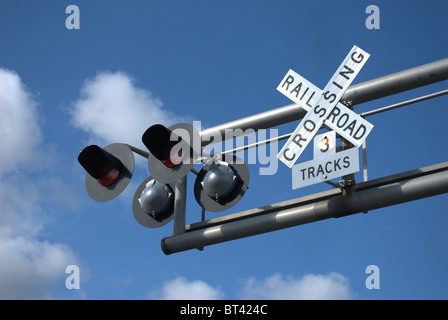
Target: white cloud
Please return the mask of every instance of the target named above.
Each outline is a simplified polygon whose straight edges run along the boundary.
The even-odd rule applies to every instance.
[[[48,218],[45,207],[49,201],[53,207],[57,203],[56,199],[60,193],[62,181],[56,176],[49,174],[41,174],[43,169],[47,168],[50,157],[54,156],[43,143],[42,133],[39,123],[39,117],[36,97],[28,91],[18,75],[14,72],[0,68],[0,106],[1,110],[0,123],[1,136],[0,151],[0,288],[0,299],[41,299],[52,298],[58,283],[65,277],[65,267],[70,264],[80,263],[73,252],[67,245],[41,240],[45,224]],[[64,185],[66,192],[70,189]]]
[[[246,281],[240,295],[242,299],[249,299],[286,300],[344,300],[354,298],[354,294],[351,290],[349,284],[349,280],[337,272],[333,272],[325,275],[315,274],[305,274],[301,279],[296,279],[292,277],[284,277],[280,274],[275,274],[262,281],[251,278]]]
[[[333,272],[324,275],[320,274],[307,274],[298,279],[291,276],[284,276],[280,274],[275,274],[263,280],[259,280],[252,278],[245,280],[243,286],[238,289],[238,297],[243,300],[341,300],[354,299],[356,295],[350,288],[349,280],[338,272]],[[225,293],[218,287],[214,287],[201,280],[190,281],[180,276],[165,282],[159,290],[150,293],[150,298],[164,300],[212,300],[227,299]]]
[[[39,188],[33,183],[26,183],[26,176],[19,174],[12,176],[0,177],[0,200],[1,212],[0,231],[2,236],[28,235],[30,237],[36,237],[42,229],[43,225],[43,216],[39,199],[40,195]]]
[[[211,286],[205,282],[200,280],[189,281],[182,277],[176,277],[175,279],[165,282],[162,287],[159,293],[150,295],[156,299],[165,300],[215,300],[224,299],[224,294],[219,288],[215,288]]]
[[[37,151],[37,147],[42,143],[42,134],[38,122],[37,103],[35,97],[29,92],[22,82],[20,78],[15,72],[4,69],[0,69],[0,81],[1,85],[0,96],[0,113],[1,117],[0,138],[1,136],[0,151],[1,158],[0,165],[0,175],[6,173],[11,172],[23,165],[35,165],[37,160],[41,158]]]
[[[22,236],[7,237],[1,236],[0,239],[1,256],[0,285],[0,299],[49,299],[54,298],[53,294],[65,276],[65,267],[77,261],[70,248],[63,244],[51,243],[47,241],[38,241],[33,238]]]
[[[81,96],[73,105],[71,109],[72,122],[74,126],[83,130],[89,134],[90,143],[104,145],[116,142],[128,143],[138,147],[142,147],[141,138],[146,129],[153,124],[160,123],[168,126],[178,122],[186,121],[181,117],[177,116],[165,109],[160,99],[156,97],[148,90],[137,87],[133,78],[123,72],[101,72],[92,79],[86,80],[81,89]]]

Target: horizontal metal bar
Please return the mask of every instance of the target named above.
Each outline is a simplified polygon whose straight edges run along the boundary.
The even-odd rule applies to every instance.
[[[340,191],[335,189],[309,196],[246,211],[226,217],[219,218],[201,222],[188,226],[183,234],[169,237],[162,239],[161,246],[164,253],[168,254],[183,251],[250,236],[331,218],[337,218],[357,213],[364,212],[406,202],[420,199],[448,192],[448,162],[414,170],[358,184],[354,193],[342,195]]]
[[[131,150],[139,155],[140,155],[145,158],[148,158],[149,153],[145,151],[128,144],[126,144]]]
[[[225,140],[225,130],[232,130],[241,129],[241,135],[248,134],[243,131],[250,129],[257,130],[270,128],[303,118],[307,112],[297,104],[291,104],[282,107],[263,112],[240,119],[229,122],[213,127],[205,129],[200,132],[202,147],[216,141],[210,137],[220,137],[221,141]]]
[[[341,99],[342,102],[349,102],[353,105],[355,105],[419,87],[442,81],[448,79],[448,58],[420,66],[395,73],[357,84],[350,86]],[[246,135],[245,131],[249,129],[255,130],[266,129],[301,119],[305,116],[306,111],[296,104],[290,104],[285,106],[263,112],[243,118],[205,129],[200,132],[202,147],[216,141],[211,137],[220,137],[222,142],[225,138],[225,133],[226,129],[234,130],[242,129],[235,134]]]
[[[388,111],[405,106],[412,104],[430,99],[444,95],[448,94],[448,89],[446,90],[440,91],[435,93],[423,96],[405,101],[399,103],[384,107],[369,111],[360,114],[361,117],[365,117]]]
[[[348,89],[341,99],[342,102],[351,102],[354,106],[359,104],[413,89],[448,79],[448,58],[446,58],[436,61],[412,68],[388,75],[353,85]]]
[[[300,206],[332,198],[332,197],[343,194],[340,189],[332,189],[330,190],[285,201],[261,207],[255,208],[240,212],[227,215],[191,224],[186,226],[186,231],[189,232],[223,224],[257,216],[268,213]]]
[[[289,133],[284,135],[277,137],[265,140],[251,144],[236,148],[227,150],[220,153],[220,155],[230,154],[238,152],[247,150],[252,148],[257,147],[268,144],[274,142],[280,141],[289,138],[292,134],[293,133]]]

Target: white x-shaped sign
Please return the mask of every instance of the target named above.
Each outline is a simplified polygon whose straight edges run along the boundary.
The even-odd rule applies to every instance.
[[[290,69],[277,89],[282,93],[306,110],[307,113],[291,136],[285,144],[277,156],[284,163],[291,168],[320,128],[324,122],[327,125],[356,146],[359,147],[368,135],[372,129],[373,125],[340,103],[339,101],[354,79],[370,56],[369,54],[356,46],[354,46],[342,63],[326,86],[323,91]]]

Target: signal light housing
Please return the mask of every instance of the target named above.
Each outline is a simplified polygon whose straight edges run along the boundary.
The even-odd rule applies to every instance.
[[[83,149],[79,155],[78,160],[82,167],[87,171],[85,180],[86,190],[90,197],[94,200],[102,202],[111,200],[116,197],[126,188],[129,183],[133,173],[135,164],[133,153],[127,145],[119,143],[114,143],[102,148],[96,145],[90,145]]]
[[[136,191],[133,200],[133,205],[132,207],[135,219],[144,227],[153,228],[158,228],[170,222],[174,217],[174,184],[163,184],[157,181],[151,176],[142,182]]]
[[[222,211],[230,208],[236,204],[243,196],[248,187],[249,181],[249,170],[246,164],[240,158],[233,156],[231,163],[220,161],[216,163],[206,164],[198,174],[195,183],[194,190],[195,197],[200,206],[206,210],[214,212]]]
[[[151,176],[159,182],[165,184],[174,183],[187,174],[193,167],[201,151],[200,135],[196,128],[189,124],[185,123],[180,123],[167,128],[160,124],[153,125],[146,130],[142,137],[143,142],[150,152],[148,156],[148,168]]]
[[[180,142],[181,138],[176,136],[171,139],[172,131],[164,126],[160,124],[156,124],[147,129],[143,135],[142,139],[147,147],[155,157],[163,163],[166,167],[171,168],[179,165],[182,159],[185,154],[181,148],[176,154],[171,155],[170,152],[175,145]]]

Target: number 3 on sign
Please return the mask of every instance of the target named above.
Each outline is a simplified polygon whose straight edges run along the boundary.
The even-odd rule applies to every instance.
[[[332,131],[318,135],[315,136],[313,144],[314,144],[314,159],[317,159],[329,156],[335,154],[336,150],[336,133],[335,131]]]

